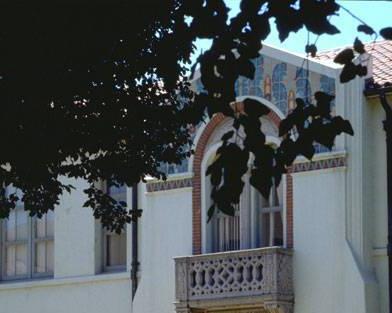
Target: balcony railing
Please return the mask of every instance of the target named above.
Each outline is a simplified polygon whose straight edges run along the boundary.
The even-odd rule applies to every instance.
[[[292,258],[291,251],[283,248],[272,247],[265,248],[199,255],[175,258],[176,282],[176,299],[178,307],[195,307],[207,309],[214,302],[224,303],[224,299],[229,299],[232,305],[235,298],[241,299],[245,298],[251,299],[255,297],[266,307],[271,304],[275,305],[292,306],[293,298],[292,265]]]

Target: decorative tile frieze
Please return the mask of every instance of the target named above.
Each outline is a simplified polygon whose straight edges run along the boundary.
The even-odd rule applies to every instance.
[[[192,181],[193,181],[192,177],[186,177],[188,178],[183,178],[173,179],[165,181],[158,181],[150,182],[146,184],[147,192],[151,192],[164,191],[176,189],[192,187]]]
[[[317,160],[313,161],[309,161],[296,163],[292,166],[292,168],[291,172],[294,173],[319,170],[334,168],[345,167],[347,166],[347,158],[344,156],[340,156],[338,157],[334,157]]]

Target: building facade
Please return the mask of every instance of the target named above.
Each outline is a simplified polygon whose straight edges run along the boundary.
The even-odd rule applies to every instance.
[[[70,194],[65,194],[55,212],[38,219],[27,217],[21,203],[10,218],[1,224],[0,280],[0,313],[40,312],[83,313],[114,312],[118,313],[225,312],[257,313],[272,312],[286,313],[361,312],[365,313],[388,312],[387,201],[385,135],[381,124],[385,117],[377,93],[365,93],[368,79],[382,84],[392,79],[392,44],[382,41],[371,47],[371,56],[356,62],[368,62],[368,76],[343,85],[338,82],[341,68],[330,60],[336,52],[324,53],[304,67],[303,57],[265,45],[255,62],[256,71],[255,80],[239,79],[236,85],[237,102],[249,97],[257,99],[272,112],[261,120],[269,144],[279,145],[278,127],[280,122],[295,106],[295,97],[311,98],[313,93],[319,90],[336,95],[332,110],[352,122],[355,137],[339,136],[331,153],[321,146],[316,146],[317,153],[311,162],[299,156],[270,199],[263,199],[250,185],[245,185],[238,210],[233,218],[218,213],[208,224],[206,215],[209,205],[210,183],[205,173],[220,144],[220,139],[230,126],[230,119],[218,114],[199,126],[194,133],[194,155],[179,166],[166,166],[168,181],[151,180],[138,186],[138,207],[143,210],[137,230],[137,241],[133,238],[130,224],[120,236],[105,231],[87,208],[82,207],[86,197],[82,191],[87,187],[84,181],[71,181],[78,188]],[[131,188],[115,188],[107,190],[116,198],[132,202]],[[132,288],[137,282],[131,278],[132,253],[136,247],[138,254],[137,288],[133,298]],[[193,87],[201,91],[203,86],[196,76]]]

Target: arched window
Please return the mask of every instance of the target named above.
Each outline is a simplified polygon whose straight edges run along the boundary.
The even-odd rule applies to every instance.
[[[326,93],[334,95],[335,93],[335,80],[325,75],[321,75],[320,78],[320,90]]]
[[[240,249],[240,212],[239,205],[236,209],[235,216],[230,216],[216,210],[212,219],[208,222],[207,226],[208,230],[208,237],[207,248],[208,252],[220,252],[238,250]],[[210,197],[212,188],[209,175],[208,177],[205,177],[205,191],[206,209],[210,208],[212,202]],[[212,163],[215,157],[214,153],[208,160],[207,167]]]
[[[308,71],[302,68],[298,68],[296,72],[296,97],[310,101],[312,94],[311,87],[310,83],[308,79],[309,75],[308,76]]]
[[[202,238],[204,238],[205,249],[204,252],[219,252],[273,246],[279,246],[284,244],[283,237],[283,181],[277,188],[273,187],[271,191],[271,195],[269,199],[264,199],[259,192],[250,185],[249,180],[249,172],[242,177],[245,183],[243,191],[241,195],[240,202],[236,208],[234,216],[228,216],[221,212],[216,210],[211,220],[207,224],[207,213],[212,203],[211,198],[211,194],[212,188],[210,180],[210,176],[204,176],[203,193],[203,213],[205,221]],[[216,151],[221,144],[220,141],[222,134],[228,131],[228,127],[232,124],[228,122],[220,128],[216,130],[209,142],[204,159],[202,169],[203,174],[215,158]],[[264,125],[267,137],[267,141],[277,144],[277,127],[267,118],[262,118],[262,124]]]
[[[272,246],[282,246],[284,242],[283,237],[283,182],[277,187],[274,186],[271,190],[270,198],[267,200],[256,190],[250,186],[247,177],[243,192],[241,196],[240,203],[236,208],[235,215],[231,216],[225,214],[220,211],[216,212],[209,224],[210,239],[208,252],[220,252]],[[210,197],[211,186],[208,181],[208,185],[206,197]]]
[[[239,95],[249,95],[250,93],[250,80],[244,77],[241,77],[237,80],[239,80]]]
[[[279,246],[283,245],[283,189],[282,183],[277,187],[273,186],[268,200],[266,199],[257,192],[254,193],[255,197],[255,211],[256,225],[255,223],[256,230],[255,243],[256,247]]]
[[[320,78],[320,90],[326,93],[331,95],[335,95],[335,80],[325,75],[321,75]],[[331,103],[331,114],[334,115],[335,115],[336,111],[335,113],[336,106],[335,108],[335,101],[334,99]]]
[[[272,93],[275,104],[281,111],[283,114],[287,114],[287,92],[284,80],[287,74],[287,64],[285,63],[278,63],[274,68],[272,76]]]
[[[264,59],[261,55],[259,57],[252,61],[255,67],[255,75],[254,80],[251,81],[250,86],[250,94],[256,96],[263,97],[263,89],[262,91],[263,83],[263,79],[264,67],[263,69],[264,63]]]
[[[262,97],[263,95],[263,79],[264,67],[263,69],[264,61],[264,57],[260,56],[251,62],[255,65],[255,75],[253,80],[244,77],[240,77],[235,84],[235,91],[237,96],[252,95]]]
[[[238,250],[240,249],[240,212],[239,205],[236,209],[234,216],[230,216],[222,213],[221,211],[217,212],[211,221],[213,234],[212,237],[212,248],[214,252],[218,252]]]
[[[320,91],[322,91],[326,93],[331,95],[335,95],[335,80],[325,75],[321,75],[320,78]],[[329,152],[328,148],[325,147],[319,144],[315,144],[315,149],[316,153],[320,153]],[[335,102],[334,99],[331,103],[331,114],[335,116]]]

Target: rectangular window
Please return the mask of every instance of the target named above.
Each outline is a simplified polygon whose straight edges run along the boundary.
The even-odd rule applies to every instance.
[[[54,214],[51,210],[41,218],[31,217],[24,209],[23,204],[19,203],[15,209],[10,212],[9,218],[1,221],[1,258],[2,262],[1,275],[1,280],[29,279],[43,277],[49,277],[53,275],[54,267]]]
[[[104,271],[121,271],[126,269],[126,234],[125,230],[120,234],[115,233],[104,230],[104,250],[103,248],[104,254]]]
[[[257,246],[261,247],[274,246],[283,246],[283,228],[282,209],[282,205],[281,200],[283,196],[281,186],[277,188],[274,185],[271,190],[270,199],[265,199],[262,195],[257,194],[256,199],[256,207],[258,211],[258,223],[259,235],[257,239]]]
[[[214,240],[213,245],[213,252],[219,252],[239,250],[240,248],[240,212],[239,207],[237,207],[234,216],[230,216],[218,211],[211,222],[213,223]]]
[[[126,228],[119,234],[103,229],[103,269],[105,272],[120,271],[126,271]],[[115,187],[117,186],[107,186],[107,193],[114,199],[119,202],[120,201],[127,203],[126,198],[126,193],[127,189],[125,185]]]

